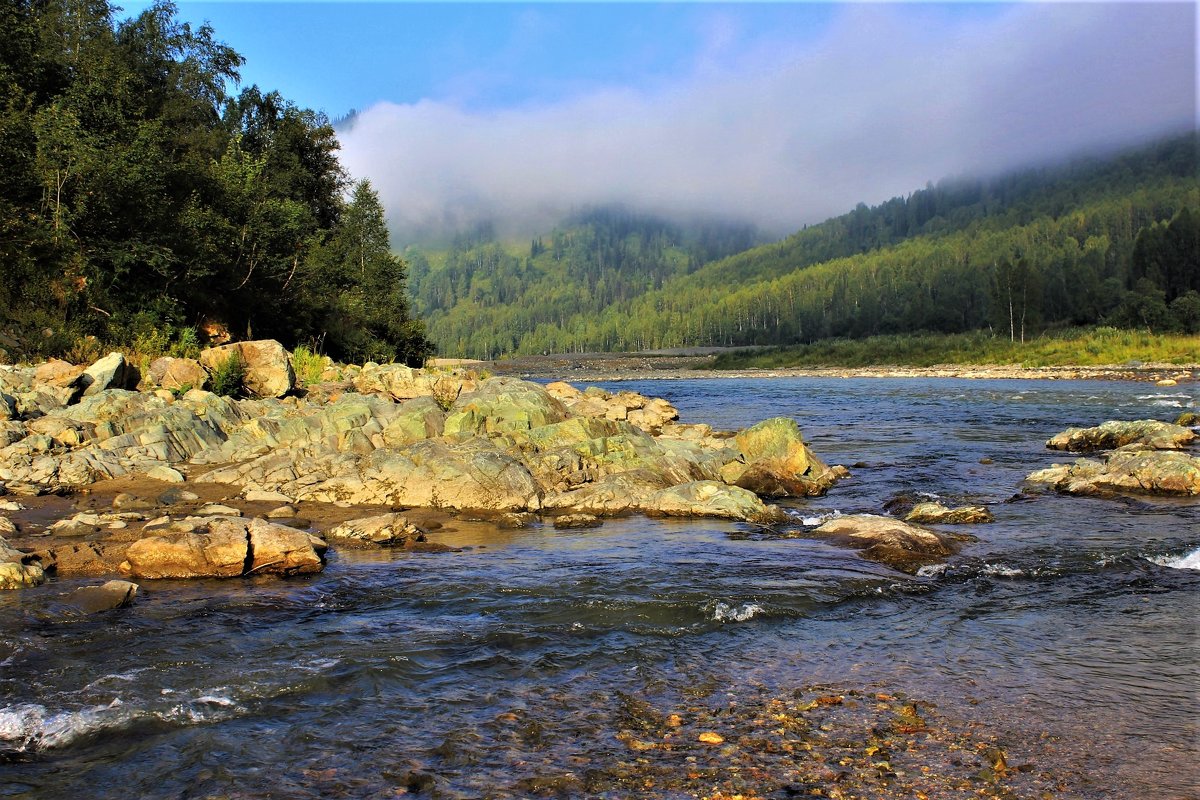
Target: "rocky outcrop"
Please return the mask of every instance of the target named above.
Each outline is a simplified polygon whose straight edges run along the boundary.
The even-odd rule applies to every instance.
[[[1060,492],[1078,495],[1104,495],[1120,493],[1184,496],[1200,496],[1200,458],[1175,450],[1129,450],[1121,449],[1107,454],[1100,460],[1083,458],[1067,465],[1057,464],[1027,475],[1027,482],[1048,486]]]
[[[547,387],[511,378],[485,378],[468,370],[416,370],[400,365],[370,365],[341,368],[342,384],[302,396],[233,400],[180,383],[172,392],[140,393],[109,388],[67,406],[37,394],[36,369],[0,369],[0,390],[13,398],[11,420],[0,420],[0,482],[33,492],[75,489],[103,479],[140,473],[178,484],[193,480],[236,486],[240,492],[311,501],[519,513],[546,510],[604,515],[639,513],[714,515],[738,519],[763,519],[764,504],[744,502],[746,496],[791,496],[821,493],[839,476],[807,449],[794,420],[771,420],[738,435],[675,422],[678,413],[669,403],[629,392],[612,393],[557,384]],[[206,350],[201,361],[214,365],[236,352],[245,360],[251,384],[259,364],[267,361],[284,374],[286,355],[274,342],[249,342]],[[158,360],[149,371],[148,381],[161,383],[182,360]],[[253,391],[265,396],[284,389],[261,373]],[[59,365],[45,375],[64,376],[70,371]],[[712,483],[726,488],[679,488]]]
[[[296,381],[289,354],[277,340],[259,340],[227,344],[201,351],[199,361],[212,374],[232,357],[236,356],[241,359],[244,370],[243,384],[247,391],[260,398],[270,398],[281,397],[291,391]]]
[[[310,536],[302,531],[256,519],[219,517],[211,520],[204,528],[188,531],[171,532],[139,539],[129,546],[121,571],[131,576],[145,578],[186,578],[209,577],[225,578],[261,574],[290,575],[318,572],[324,567]]]
[[[954,552],[953,541],[936,533],[890,517],[868,514],[854,514],[830,519],[812,531],[811,535],[861,550],[864,557],[910,573],[921,566],[943,560]]]
[[[929,524],[970,524],[989,523],[995,520],[993,514],[984,506],[972,505],[949,508],[937,502],[924,502],[916,505],[905,517],[905,521],[909,522]]]
[[[1133,421],[1107,421],[1098,426],[1089,428],[1070,428],[1054,436],[1045,443],[1048,448],[1073,452],[1092,452],[1100,450],[1109,450],[1132,445],[1144,448],[1163,450],[1178,450],[1194,442],[1198,436],[1187,427],[1153,420],[1137,420]]]
[[[739,457],[722,467],[719,475],[723,481],[752,491],[760,496],[779,497],[817,495],[825,493],[839,476],[812,453],[803,441],[799,427],[795,420],[786,418],[774,418],[759,423],[737,434],[735,439]]]

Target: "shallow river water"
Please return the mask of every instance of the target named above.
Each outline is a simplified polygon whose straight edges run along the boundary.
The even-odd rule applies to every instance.
[[[779,692],[817,684],[913,694],[936,704],[940,714],[985,728],[1004,745],[1010,762],[1027,761],[1057,776],[1055,798],[1200,797],[1200,627],[1200,503],[1176,500],[1075,498],[1021,491],[1024,474],[1068,457],[1043,448],[1054,431],[1114,419],[1173,418],[1197,402],[1194,388],[1105,382],[799,378],[795,379],[650,381],[610,385],[672,400],[684,420],[732,430],[775,415],[794,416],[816,454],[853,472],[825,497],[786,503],[800,530],[832,514],[882,510],[897,495],[989,504],[997,517],[944,566],[910,577],[810,538],[781,538],[739,523],[626,518],[586,531],[556,531],[548,525],[482,536],[468,524],[437,539],[470,548],[454,554],[335,553],[323,575],[293,580],[146,582],[134,607],[83,621],[58,622],[25,606],[19,591],[0,596],[0,797],[383,797],[405,792],[444,797],[591,796],[673,797],[667,790],[548,780],[622,763],[630,751],[613,733],[630,726],[639,702],[667,709],[684,697]]]

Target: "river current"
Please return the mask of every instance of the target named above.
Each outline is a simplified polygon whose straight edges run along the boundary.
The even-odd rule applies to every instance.
[[[145,582],[134,607],[84,620],[57,622],[10,591],[0,599],[0,797],[244,797],[527,796],[546,786],[530,780],[627,758],[627,747],[614,737],[634,701],[666,704],[699,688],[732,697],[752,686],[785,693],[794,685],[850,685],[914,693],[935,703],[942,714],[984,726],[1004,743],[1011,761],[1026,760],[1062,776],[1057,798],[1192,798],[1200,796],[1200,505],[1195,500],[1078,498],[1022,491],[1026,473],[1073,457],[1045,450],[1044,441],[1057,430],[1115,419],[1170,419],[1198,404],[1195,388],[1111,382],[797,378],[646,381],[607,385],[670,399],[685,421],[731,430],[773,416],[794,416],[816,454],[853,474],[823,497],[784,503],[801,531],[834,514],[883,511],[895,497],[987,504],[997,521],[963,529],[978,537],[942,566],[908,576],[812,538],[781,538],[739,523],[624,518],[585,531],[557,531],[548,525],[485,534],[468,522],[440,531],[438,540],[468,548],[462,553],[338,552],[320,576],[287,580]]]

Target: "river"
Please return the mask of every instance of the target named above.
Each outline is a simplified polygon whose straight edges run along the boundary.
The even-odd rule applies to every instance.
[[[667,785],[551,780],[635,763],[617,732],[634,726],[641,703],[668,710],[698,697],[745,698],[825,685],[920,696],[945,719],[983,728],[1004,747],[1010,764],[1031,764],[1028,780],[1013,777],[1006,797],[1042,796],[1092,798],[1195,798],[1200,781],[1197,711],[1200,673],[1200,503],[1156,498],[1093,499],[1021,492],[1024,474],[1068,457],[1043,448],[1051,433],[1110,419],[1173,418],[1198,404],[1195,389],[1119,382],[800,378],[631,382],[606,386],[669,398],[685,420],[732,430],[780,414],[795,417],[814,451],[828,462],[849,465],[852,475],[824,497],[785,503],[800,532],[839,512],[880,512],[897,496],[987,504],[997,516],[945,565],[909,577],[822,542],[735,523],[625,518],[589,531],[556,531],[548,525],[484,535],[468,522],[437,539],[469,548],[460,554],[341,553],[316,577],[287,580],[146,582],[134,607],[85,620],[58,622],[10,591],[0,599],[0,797],[384,797],[406,792],[435,797],[604,796],[674,797]]]

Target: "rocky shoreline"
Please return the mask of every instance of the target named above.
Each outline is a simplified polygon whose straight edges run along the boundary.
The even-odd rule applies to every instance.
[[[217,578],[314,573],[324,569],[328,550],[390,547],[415,552],[450,552],[462,545],[441,536],[477,523],[492,531],[546,523],[561,528],[591,528],[607,517],[630,515],[716,517],[759,525],[779,536],[818,536],[906,572],[947,558],[972,537],[918,527],[991,521],[987,508],[923,508],[906,520],[868,514],[846,516],[811,530],[788,529],[790,517],[768,501],[823,494],[850,471],[826,464],[808,448],[794,419],[774,418],[733,433],[681,422],[671,403],[637,393],[493,376],[466,363],[418,370],[395,364],[325,365],[319,382],[299,386],[288,352],[275,341],[239,343],[205,351],[199,361],[163,358],[139,370],[116,352],[87,367],[55,362],[26,367],[0,367],[0,588],[41,585],[49,572],[60,577]],[[1075,494],[1133,493],[1200,495],[1200,460],[1183,450],[1196,438],[1188,428],[1147,422],[1068,431],[1047,444],[1052,449],[1110,453],[1032,473],[1027,482]],[[233,353],[243,364],[246,399],[232,399],[203,389]],[[113,602],[127,603],[133,594],[116,587]]]

